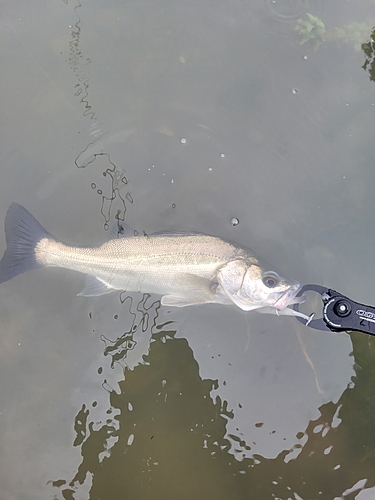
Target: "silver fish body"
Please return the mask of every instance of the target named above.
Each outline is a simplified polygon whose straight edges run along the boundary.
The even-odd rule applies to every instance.
[[[0,283],[33,268],[51,266],[74,270],[88,275],[86,286],[80,295],[90,296],[99,295],[116,290],[157,294],[162,296],[161,302],[165,305],[182,307],[188,305],[208,303],[235,304],[244,310],[267,308],[283,314],[290,314],[291,310],[283,312],[294,301],[300,287],[299,283],[281,277],[264,263],[249,249],[213,236],[196,233],[159,233],[137,237],[128,225],[122,223],[122,234],[95,248],[83,248],[66,245],[47,232],[29,212],[19,204],[13,203],[8,210],[5,220],[7,249],[0,263]]]

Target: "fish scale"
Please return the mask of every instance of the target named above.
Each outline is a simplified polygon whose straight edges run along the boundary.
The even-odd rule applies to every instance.
[[[94,248],[85,248],[66,245],[44,229],[31,213],[17,203],[13,203],[6,214],[5,225],[7,248],[0,263],[0,284],[24,272],[41,267],[58,267],[74,270],[88,275],[85,289],[79,295],[90,296],[101,295],[118,289],[133,292],[154,293],[162,296],[161,301],[164,305],[181,307],[206,303],[235,304],[245,311],[254,309],[281,314],[298,314],[287,306],[297,301],[296,296],[300,288],[299,283],[282,277],[250,249],[214,236],[199,233],[165,232],[135,237],[133,230],[123,222],[120,229],[123,235]]]

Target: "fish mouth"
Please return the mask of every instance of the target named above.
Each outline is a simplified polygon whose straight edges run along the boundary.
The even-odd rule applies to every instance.
[[[299,302],[299,300],[293,300],[297,297],[296,296],[301,288],[301,285],[298,283],[296,283],[293,285],[284,293],[277,299],[274,305],[274,307],[278,310],[283,310],[290,304],[295,302]],[[306,298],[302,296],[300,301],[303,302]]]

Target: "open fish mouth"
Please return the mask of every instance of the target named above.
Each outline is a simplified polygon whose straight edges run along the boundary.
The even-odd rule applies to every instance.
[[[274,305],[274,307],[278,310],[283,310],[289,305],[296,302],[302,302],[306,301],[304,296],[296,298],[296,296],[301,288],[301,284],[297,283],[293,285],[292,285],[287,292],[283,293],[276,301]]]

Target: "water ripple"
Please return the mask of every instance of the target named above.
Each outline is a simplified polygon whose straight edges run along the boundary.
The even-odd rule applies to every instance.
[[[258,17],[260,21],[267,23],[270,21],[274,21],[286,23],[295,22],[297,19],[305,16],[307,12],[318,12],[321,14],[325,9],[325,3],[321,0],[263,0],[260,4],[260,9]]]

